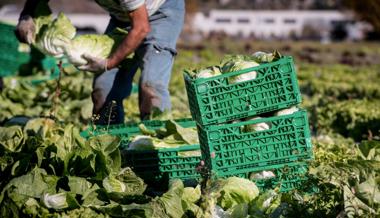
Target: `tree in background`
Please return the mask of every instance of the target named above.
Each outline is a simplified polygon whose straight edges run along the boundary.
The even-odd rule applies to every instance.
[[[344,2],[345,6],[349,8],[354,10],[359,18],[369,23],[373,26],[374,30],[377,34],[380,34],[380,1],[378,0],[359,0],[361,1],[355,0],[346,0],[342,2]]]

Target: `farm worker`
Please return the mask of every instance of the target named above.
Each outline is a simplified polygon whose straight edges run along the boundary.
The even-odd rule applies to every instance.
[[[106,59],[100,59],[87,54],[83,56],[89,63],[80,69],[100,73],[95,76],[93,83],[92,101],[94,106],[93,113],[96,124],[104,124],[108,123],[115,124],[124,122],[124,116],[123,99],[130,95],[132,87],[132,81],[137,69],[141,69],[141,76],[139,82],[139,102],[140,116],[142,120],[148,119],[153,112],[162,112],[171,109],[170,96],[168,88],[174,57],[176,53],[176,43],[183,26],[185,9],[183,0],[95,0],[99,5],[110,13],[110,20],[106,30],[106,34],[118,27],[128,29],[128,34],[112,55]],[[34,12],[39,1],[45,1],[47,5],[48,0],[27,0],[19,18],[16,34],[21,42],[32,43],[35,27],[33,20]],[[128,65],[127,69],[119,66],[122,60],[134,52],[133,60]]]

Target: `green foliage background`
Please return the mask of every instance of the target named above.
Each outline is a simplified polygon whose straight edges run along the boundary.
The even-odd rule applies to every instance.
[[[319,191],[313,194],[297,190],[283,195],[274,191],[260,193],[259,197],[234,209],[232,213],[254,217],[299,217],[301,213],[303,217],[378,217],[380,212],[380,111],[380,43],[344,43],[322,44],[311,42],[272,42],[236,41],[232,39],[216,39],[202,43],[192,44],[182,41],[178,46],[178,53],[173,70],[170,88],[173,107],[171,115],[175,118],[191,117],[182,75],[184,69],[197,69],[218,64],[225,54],[250,54],[257,51],[265,51],[270,52],[277,49],[284,55],[291,55],[295,58],[298,80],[304,98],[301,107],[308,109],[313,139],[315,160],[310,163],[310,185],[317,187]],[[57,217],[65,215],[75,217],[82,213],[94,217],[138,214],[136,217],[148,217],[157,214],[174,217],[181,213],[188,217],[195,217],[189,213],[213,202],[203,201],[211,196],[206,193],[199,201],[181,205],[177,204],[182,195],[181,183],[176,185],[162,198],[154,198],[141,194],[145,187],[139,180],[120,169],[116,138],[99,138],[89,142],[82,142],[77,133],[91,125],[91,114],[92,106],[90,97],[93,74],[78,72],[70,67],[66,67],[62,76],[60,99],[57,106],[56,122],[36,120],[27,127],[8,126],[24,122],[14,116],[24,116],[35,118],[50,115],[56,84],[55,80],[35,85],[30,84],[31,77],[13,77],[5,78],[6,87],[0,95],[0,154],[1,180],[0,213],[5,216],[14,213],[15,217],[33,213],[35,217],[46,216]],[[45,192],[53,195],[63,193],[67,209],[47,209],[38,196]],[[137,94],[133,94],[124,101],[126,118],[126,122],[138,121]],[[122,195],[117,191],[124,186],[116,180],[129,184],[135,184],[138,189],[134,196]],[[30,187],[20,186],[21,181],[34,185],[33,180],[38,181],[41,186],[31,191]],[[107,184],[111,182],[117,188],[110,190]],[[263,201],[270,204],[263,207]],[[140,205],[131,207],[131,203]],[[166,209],[173,206],[174,210]]]

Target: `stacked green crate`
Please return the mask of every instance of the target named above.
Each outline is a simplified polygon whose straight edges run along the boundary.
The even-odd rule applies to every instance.
[[[206,127],[198,127],[199,135],[202,152],[206,164],[217,176],[227,176],[250,171],[251,169],[258,170],[264,170],[269,167],[278,166],[282,166],[287,164],[311,159],[313,155],[311,140],[306,111],[302,110],[289,115],[277,116],[240,122],[220,125],[214,125]],[[269,124],[270,128],[266,130],[256,131],[245,131],[246,126],[254,125],[260,123],[264,123]]]
[[[200,173],[196,170],[201,160],[199,144],[182,146],[175,148],[164,148],[156,150],[127,150],[131,137],[143,134],[138,126],[138,122],[133,124],[125,124],[105,126],[96,126],[96,128],[90,128],[80,134],[86,138],[97,135],[108,134],[118,136],[122,139],[121,148],[123,159],[123,165],[131,167],[138,175],[148,182],[152,182],[159,181],[163,179],[173,179],[177,178],[186,181],[199,181],[201,177]],[[296,168],[298,171],[294,173],[295,170],[289,170],[277,167],[272,169],[275,177],[263,179],[253,178],[255,172],[241,173],[239,177],[249,178],[256,181],[259,188],[264,189],[272,188],[280,183],[283,191],[287,190],[303,181],[298,176],[303,168],[298,166],[290,169]],[[155,130],[164,127],[166,121],[156,120],[142,122],[148,129]],[[196,123],[190,119],[180,119],[175,121],[184,128],[195,127]],[[198,151],[200,155],[193,155],[197,153]],[[287,174],[283,172],[287,170]]]
[[[29,62],[30,58],[28,51],[20,51],[19,48],[20,44],[17,39],[14,32],[15,26],[8,24],[0,23],[0,77],[10,76],[15,74],[18,70],[20,66]]]
[[[290,107],[290,106],[299,104],[301,101],[301,96],[297,80],[292,57],[283,57],[277,61],[259,65],[259,66],[225,74],[209,78],[194,78],[187,72],[184,74],[187,93],[190,107],[193,119],[201,126],[207,126],[213,124],[218,124],[249,117],[260,114]],[[251,72],[256,70],[257,74],[256,79],[237,83],[229,83],[229,78],[239,75]]]
[[[297,105],[302,101],[292,57],[285,56],[276,61],[269,63],[264,63],[258,66],[209,78],[193,78],[189,72],[184,73],[185,81],[191,113],[197,124],[202,154],[202,158],[209,173],[218,177],[239,176],[255,180],[259,187],[263,188],[280,184],[281,191],[288,191],[299,187],[305,179],[307,168],[307,161],[313,158],[313,153],[307,113],[304,109],[287,115],[273,116],[275,111]],[[256,71],[257,75],[256,79],[235,83],[229,83],[230,77],[247,73]],[[247,176],[255,172],[264,171],[275,169],[273,178],[267,178],[260,180]],[[264,123],[269,128],[258,131],[246,131],[246,127]],[[303,171],[291,170],[287,174],[281,173],[285,169],[294,169],[301,164]],[[249,119],[258,115],[267,117],[253,119]]]

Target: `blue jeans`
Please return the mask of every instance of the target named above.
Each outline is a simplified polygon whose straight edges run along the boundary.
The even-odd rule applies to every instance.
[[[184,8],[184,0],[167,0],[154,14],[149,17],[151,31],[136,50],[132,59],[129,59],[125,65],[119,69],[113,69],[97,76],[93,82],[93,87],[92,98],[94,105],[93,113],[95,118],[95,124],[118,124],[124,122],[124,115],[123,100],[131,94],[133,78],[138,68],[141,70],[141,76],[139,80],[139,101],[140,119],[149,119],[151,112],[157,109],[162,112],[171,109],[170,96],[168,88],[174,59],[176,53],[176,43],[183,26],[185,9]],[[121,22],[112,17],[105,33],[110,32],[117,27],[124,28],[128,30],[130,27],[129,23]]]

